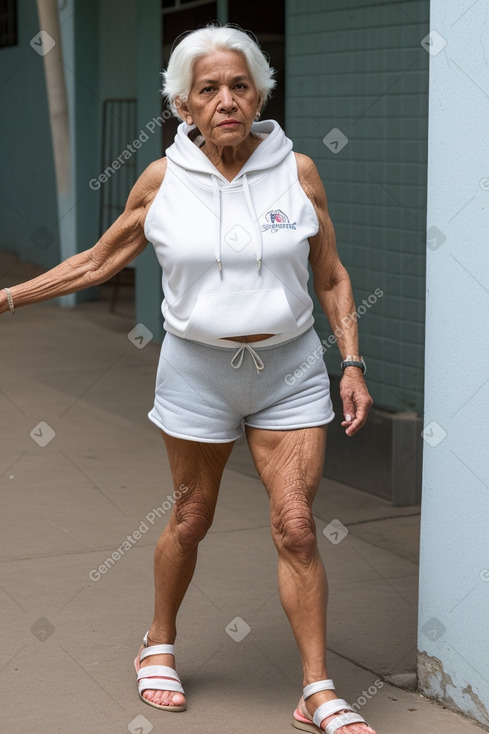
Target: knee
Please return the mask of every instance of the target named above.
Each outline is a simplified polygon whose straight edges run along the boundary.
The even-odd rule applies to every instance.
[[[272,509],[271,522],[272,535],[278,551],[283,554],[292,555],[303,563],[308,563],[317,550],[315,524],[310,505],[302,495],[288,500],[279,507]]]
[[[178,545],[183,550],[191,550],[196,547],[201,540],[205,537],[212,524],[213,514],[211,510],[204,501],[196,499],[190,499],[180,506],[175,507],[171,522],[174,535]]]

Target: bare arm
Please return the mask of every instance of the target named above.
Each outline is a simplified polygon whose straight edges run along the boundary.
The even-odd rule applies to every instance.
[[[130,193],[123,213],[93,247],[69,258],[45,273],[33,279],[9,288],[16,308],[37,302],[51,299],[97,285],[109,279],[123,268],[144,250],[147,243],[144,233],[144,223],[146,215],[163,179],[166,168],[166,159],[161,159],[151,164],[138,179]],[[0,314],[9,310],[7,295],[3,289],[0,293]]]
[[[307,156],[296,154],[299,179],[302,187],[314,206],[319,222],[319,229],[317,234],[309,239],[310,245],[310,259],[313,275],[315,292],[337,340],[338,347],[343,359],[348,355],[359,355],[357,322],[355,316],[355,304],[349,275],[339,259],[333,225],[328,212],[326,193],[315,164]],[[352,419],[341,422],[350,437],[365,424],[372,401],[365,384],[361,370],[356,367],[347,367],[344,371],[340,386],[344,415],[350,415]]]

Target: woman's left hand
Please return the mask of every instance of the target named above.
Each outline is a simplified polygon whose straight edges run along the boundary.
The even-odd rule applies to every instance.
[[[348,367],[343,374],[340,383],[340,394],[343,405],[343,413],[346,419],[340,424],[346,429],[345,432],[348,436],[352,436],[363,427],[366,422],[370,408],[373,402],[366,385],[363,376],[357,368],[354,368],[358,374],[350,374]]]

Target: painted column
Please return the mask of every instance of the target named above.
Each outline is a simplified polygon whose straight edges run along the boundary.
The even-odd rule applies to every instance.
[[[50,114],[50,120],[56,177],[58,208],[58,217],[61,261],[75,254],[76,250],[75,161],[75,134],[74,79],[72,73],[66,74],[65,69],[74,69],[74,0],[66,0],[58,5],[55,0],[43,2],[37,0],[40,28],[40,39],[44,48],[43,54]],[[57,299],[59,304],[66,307],[73,307],[76,302],[76,294],[68,294]]]
[[[138,3],[137,44],[138,129],[146,130],[149,138],[138,152],[138,166],[140,174],[152,161],[162,157],[162,140],[161,127],[163,123],[161,93],[162,43],[161,30],[161,8],[159,0],[147,0],[143,3]],[[146,249],[136,260],[136,322],[141,323],[151,332],[155,341],[163,341],[163,319],[161,311],[162,292],[161,283],[161,269],[158,263],[152,246],[148,245]]]
[[[228,22],[228,0],[217,0],[217,14],[219,22],[223,25]]]
[[[470,0],[431,0],[430,34],[421,42],[430,56],[430,77],[427,260],[425,413],[419,620],[419,686],[424,693],[489,725],[489,527],[489,333],[488,328],[489,288],[488,244],[489,222],[489,85],[487,79],[487,59],[489,52],[487,3]]]

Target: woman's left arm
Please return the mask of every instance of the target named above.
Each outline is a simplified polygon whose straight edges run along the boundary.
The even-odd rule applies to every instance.
[[[349,275],[338,256],[333,225],[328,212],[326,192],[314,162],[307,156],[296,153],[299,181],[304,191],[314,206],[319,222],[319,229],[317,234],[309,239],[310,245],[310,262],[312,267],[315,292],[337,340],[338,347],[343,359],[348,355],[359,355],[357,319],[353,294]],[[361,369],[350,365],[344,371],[340,383],[340,391],[345,419],[342,424],[348,437],[354,435],[365,423],[373,401],[367,389]]]

